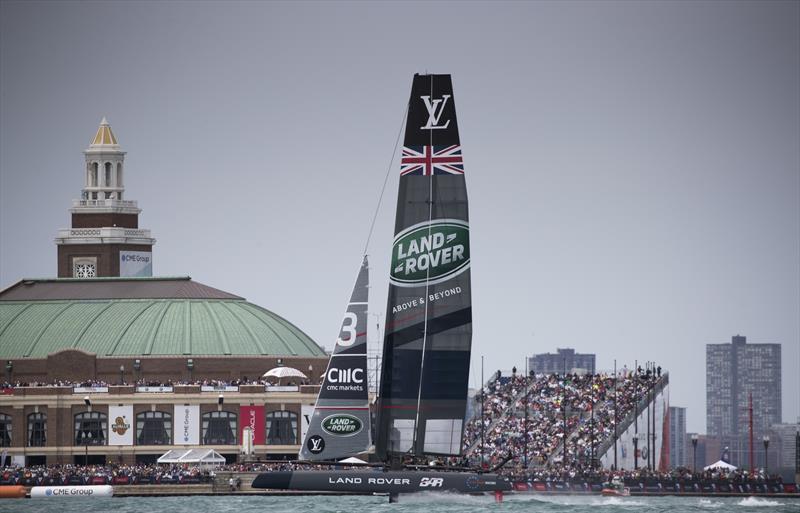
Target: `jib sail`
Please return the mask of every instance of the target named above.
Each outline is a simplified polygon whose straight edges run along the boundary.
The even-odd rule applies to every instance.
[[[365,256],[356,280],[335,347],[330,359],[304,441],[299,454],[299,460],[332,460],[365,452],[370,447],[370,416],[368,400],[367,359],[368,260]]]
[[[434,454],[450,455],[459,454],[465,413],[471,344],[471,295],[468,208],[464,171],[450,75],[415,75],[410,100],[401,162],[399,191],[392,252],[376,437],[376,455],[384,458],[391,453]]]

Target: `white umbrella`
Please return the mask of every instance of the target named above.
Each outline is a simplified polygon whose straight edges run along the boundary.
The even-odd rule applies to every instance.
[[[300,371],[296,369],[291,367],[281,366],[272,369],[263,374],[264,378],[270,377],[274,377],[279,379],[283,378],[294,377],[305,379],[308,377]]]

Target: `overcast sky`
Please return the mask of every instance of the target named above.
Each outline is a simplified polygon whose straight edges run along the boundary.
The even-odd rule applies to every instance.
[[[182,275],[238,295],[285,316],[330,350],[354,281],[415,72],[452,73],[470,201],[474,321],[473,386],[484,354],[487,371],[524,366],[524,356],[568,347],[597,354],[599,369],[652,360],[671,372],[671,404],[688,407],[688,430],[705,431],[705,346],[745,334],[750,342],[781,342],[783,355],[783,420],[795,422],[800,412],[800,19],[799,2],[334,3],[2,2],[0,29],[0,287],[26,277],[56,276],[56,230],[69,227],[69,207],[83,186],[83,155],[103,115],[107,117],[126,155],[126,198],[140,202],[140,227],[153,230],[155,275]],[[399,165],[395,158],[369,250],[372,266],[371,321],[383,324]]]

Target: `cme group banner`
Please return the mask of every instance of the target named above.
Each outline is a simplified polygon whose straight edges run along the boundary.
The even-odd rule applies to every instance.
[[[133,405],[118,405],[120,406],[109,405],[109,411],[108,415],[109,423],[109,432],[108,445],[123,446],[129,446],[133,445],[134,435],[133,437],[134,429]]]
[[[120,251],[120,277],[152,277],[152,252]]]
[[[174,412],[173,422],[174,430],[174,445],[199,445],[200,417],[199,413],[200,409],[199,405],[174,405]]]
[[[239,440],[242,440],[243,432],[243,428],[247,426],[252,429],[253,437],[253,445],[263,445],[266,443],[265,414],[265,410],[264,406],[240,406],[239,429]]]

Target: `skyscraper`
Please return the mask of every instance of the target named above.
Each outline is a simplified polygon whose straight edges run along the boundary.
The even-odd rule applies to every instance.
[[[584,354],[576,353],[574,349],[568,348],[558,348],[556,354],[550,353],[537,354],[529,358],[529,369],[536,374],[549,374],[554,373],[563,374],[565,370],[569,373],[574,372],[595,373],[595,354]]]
[[[672,468],[692,465],[687,461],[686,452],[687,439],[686,426],[686,407],[677,407],[669,406],[669,438],[670,457],[669,461]]]
[[[781,421],[781,344],[747,344],[745,336],[735,335],[730,344],[707,344],[706,349],[706,363],[707,429],[708,435],[720,438],[723,446],[730,447],[732,463],[736,465],[748,464],[749,399],[752,394],[754,443],[757,444],[760,436],[766,433],[770,426]]]

